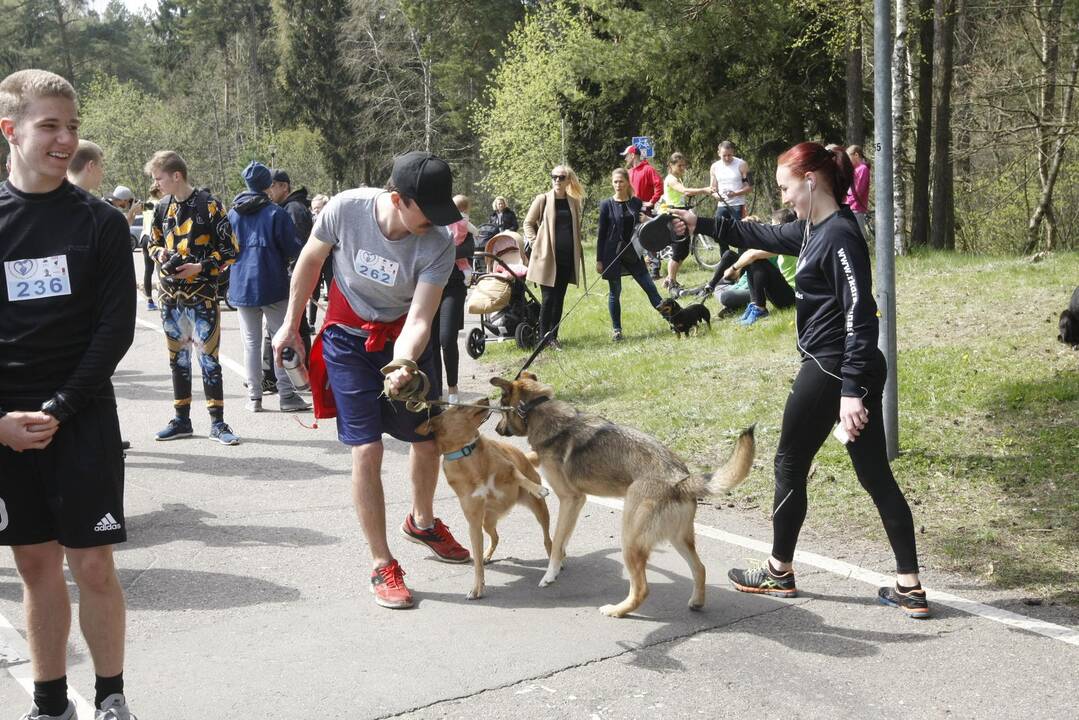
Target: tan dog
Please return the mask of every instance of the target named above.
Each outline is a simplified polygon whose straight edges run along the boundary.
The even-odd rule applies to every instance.
[[[599,608],[606,615],[619,618],[637,609],[648,595],[645,566],[653,548],[662,541],[669,541],[690,566],[695,586],[688,605],[692,610],[703,607],[705,591],[705,569],[695,550],[694,522],[697,499],[733,488],[747,477],[756,450],[752,427],[743,430],[727,463],[710,476],[691,474],[683,461],[655,438],[633,429],[620,426],[599,417],[581,413],[570,404],[553,399],[553,389],[527,372],[514,382],[492,377],[491,383],[503,389],[502,406],[507,409],[497,427],[499,434],[525,436],[538,456],[546,480],[559,498],[560,506],[549,567],[539,586],[552,584],[561,570],[567,543],[588,495],[625,498],[622,529],[623,559],[630,577],[629,595],[620,603]]]
[[[491,561],[499,540],[496,524],[516,504],[525,505],[534,515],[541,526],[546,553],[550,556],[552,545],[549,532],[550,517],[545,498],[550,492],[540,484],[541,478],[522,450],[508,443],[481,435],[478,430],[492,411],[482,408],[453,407],[419,425],[416,432],[424,435],[433,433],[439,450],[443,455],[443,471],[450,485],[457,495],[470,529],[471,552],[474,563],[474,583],[467,599],[479,599],[485,592],[484,563]],[[490,547],[484,555],[482,530],[490,536]],[[488,406],[487,398],[477,404]]]

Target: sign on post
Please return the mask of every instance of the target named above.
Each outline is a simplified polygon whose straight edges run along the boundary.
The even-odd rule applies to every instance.
[[[650,158],[654,157],[654,148],[651,137],[646,136],[636,136],[632,138],[632,144],[640,150],[642,156],[646,158]]]

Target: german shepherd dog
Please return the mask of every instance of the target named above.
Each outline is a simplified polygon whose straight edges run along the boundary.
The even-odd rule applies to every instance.
[[[660,303],[656,309],[669,323],[673,332],[678,336],[688,336],[691,330],[698,327],[701,322],[705,323],[710,328],[710,310],[702,303],[696,303],[684,308],[673,298],[667,298]]]
[[[1061,312],[1059,320],[1059,329],[1058,340],[1075,348],[1079,348],[1079,286],[1074,291],[1071,297],[1068,308]]]
[[[433,434],[439,450],[443,455],[443,470],[451,488],[456,493],[469,526],[474,572],[473,586],[467,595],[468,600],[481,598],[485,591],[484,563],[491,561],[500,539],[495,526],[515,505],[523,505],[533,513],[541,527],[545,550],[550,557],[552,543],[549,532],[550,518],[545,498],[550,492],[540,484],[541,478],[523,452],[511,444],[481,435],[478,430],[492,412],[488,409],[469,407],[452,407],[416,427],[420,435]],[[485,529],[490,539],[490,546],[484,555],[482,533]],[[489,401],[485,398],[477,404],[487,406]]]
[[[490,382],[502,390],[501,406],[505,409],[496,431],[505,436],[525,436],[538,458],[545,479],[561,501],[549,566],[539,586],[547,586],[557,579],[566,555],[566,546],[588,495],[625,498],[621,540],[624,562],[630,577],[629,594],[621,603],[600,607],[600,613],[619,618],[637,609],[649,594],[645,571],[650,553],[659,542],[669,540],[693,571],[694,589],[689,602],[690,609],[701,609],[705,598],[705,569],[695,549],[694,521],[697,499],[732,489],[747,477],[755,452],[753,427],[743,430],[727,463],[711,475],[690,474],[685,462],[652,436],[579,411],[570,404],[553,399],[553,388],[538,381],[535,375],[524,371],[514,382],[495,377]]]

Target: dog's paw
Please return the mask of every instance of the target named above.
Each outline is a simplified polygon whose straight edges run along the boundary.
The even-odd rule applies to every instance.
[[[543,486],[539,486],[537,491],[536,491],[535,495],[540,498],[547,498],[550,494],[550,490]]]
[[[691,599],[688,604],[689,610],[694,611],[701,611],[704,607],[704,603],[703,599],[699,600]]]
[[[485,590],[485,586],[481,586],[480,588],[474,588],[468,592],[466,598],[469,600],[476,600],[480,599],[484,597]]]
[[[624,617],[625,613],[621,612],[618,605],[612,605],[605,605],[599,608],[599,612],[607,617],[618,618]]]
[[[543,576],[538,586],[542,588],[550,585],[554,583],[557,578],[557,573],[554,574],[548,573]]]

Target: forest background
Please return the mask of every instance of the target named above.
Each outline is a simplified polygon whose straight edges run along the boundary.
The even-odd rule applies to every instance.
[[[493,195],[504,195],[519,210],[548,185],[547,174],[562,159],[576,167],[594,204],[609,193],[609,171],[620,164],[619,153],[635,134],[653,137],[658,169],[673,150],[691,158],[690,183],[705,184],[718,141],[731,139],[755,171],[751,211],[765,216],[778,202],[772,174],[777,153],[803,139],[863,145],[872,164],[872,3],[865,0],[437,0],[160,0],[134,12],[119,0],[0,0],[0,75],[31,66],[50,69],[71,79],[80,93],[84,136],[106,149],[106,186],[125,183],[142,195],[148,184],[141,167],[156,149],[176,149],[188,160],[194,182],[228,199],[241,188],[240,171],[251,158],[288,169],[296,184],[327,193],[362,183],[381,186],[395,153],[426,147],[453,163],[459,190],[474,196],[474,220],[481,221]],[[1079,159],[1073,150],[1079,125],[1074,99],[1079,67],[1079,3],[1071,0],[896,0],[893,9],[897,251],[924,246],[973,252],[1023,253],[1079,247]]]

